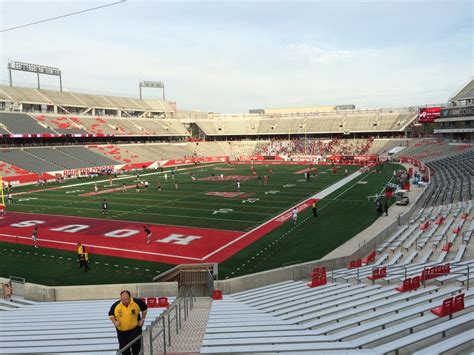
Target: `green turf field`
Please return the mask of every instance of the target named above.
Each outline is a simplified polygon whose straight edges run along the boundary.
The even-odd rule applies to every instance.
[[[149,183],[148,190],[142,187],[137,194],[135,188],[93,196],[83,197],[79,195],[94,191],[94,183],[90,181],[75,181],[71,187],[57,190],[29,193],[14,197],[14,202],[7,210],[22,212],[102,218],[101,209],[101,202],[105,197],[109,204],[109,214],[105,217],[109,219],[134,221],[195,227],[208,227],[227,230],[246,231],[251,229],[333,183],[343,177],[343,169],[339,169],[337,175],[333,176],[329,167],[318,167],[319,175],[308,183],[302,181],[303,175],[293,173],[306,168],[301,165],[272,165],[273,174],[267,174],[265,165],[256,165],[255,169],[258,175],[269,175],[269,186],[264,186],[254,179],[241,182],[241,192],[252,193],[249,198],[258,199],[258,203],[245,202],[242,198],[227,198],[205,195],[209,192],[237,192],[236,181],[191,181],[191,171],[197,179],[224,174],[246,176],[250,175],[249,165],[235,165],[229,168],[236,170],[215,170],[229,167],[225,165],[182,168],[175,174],[176,178],[172,181],[171,170],[163,173],[153,172],[141,174],[139,179],[146,179]],[[136,182],[136,175],[120,177],[114,181],[112,187],[102,177],[97,184],[99,190],[121,187],[124,183],[128,186],[134,186]],[[218,213],[222,209],[232,209],[232,213]],[[156,187],[159,180],[163,189],[160,193]],[[356,167],[346,167],[351,173]],[[166,182],[164,178],[165,173],[169,174]],[[178,190],[174,187],[177,180]]]
[[[241,191],[255,194],[250,197],[260,199],[253,203],[243,203],[241,199],[206,196],[206,192],[214,191],[229,192],[236,191],[236,181],[205,181],[191,182],[190,171],[199,179],[213,175],[250,175],[249,165],[231,166],[237,170],[227,171],[214,170],[228,165],[215,165],[181,168],[176,175],[180,188],[176,190],[168,170],[168,183],[164,181],[163,174],[151,171],[140,175],[149,181],[148,191],[141,189],[138,194],[134,189],[81,198],[77,195],[94,191],[93,183],[88,180],[76,180],[66,184],[67,188],[59,190],[30,193],[16,197],[8,210],[101,218],[100,201],[105,197],[110,205],[110,214],[106,218],[189,226],[246,231],[260,224],[337,181],[343,177],[343,168],[338,169],[338,174],[333,177],[329,167],[318,166],[318,176],[309,182],[300,181],[304,175],[292,174],[305,166],[285,165],[270,166],[274,170],[270,177],[269,186],[260,186],[257,180],[242,181]],[[336,191],[319,203],[319,217],[313,218],[310,209],[300,214],[300,222],[296,227],[290,222],[273,231],[219,265],[219,278],[233,277],[278,267],[286,264],[314,260],[323,256],[371,224],[377,217],[373,203],[368,201],[367,196],[380,192],[392,176],[393,168],[401,169],[400,165],[388,164],[382,174],[367,173]],[[24,276],[26,281],[49,285],[94,284],[128,282],[148,282],[154,276],[169,269],[172,265],[95,255],[91,259],[92,270],[86,274],[77,268],[76,253],[43,248],[37,254],[28,246],[5,243],[0,243],[0,276]],[[136,175],[130,175],[114,182],[116,186],[136,184]],[[99,189],[109,188],[106,180],[97,177]],[[255,169],[259,175],[265,174],[265,166],[256,165]],[[223,208],[233,209],[232,213],[212,213]],[[156,184],[159,179],[162,185],[162,192],[157,191]],[[70,186],[85,182],[90,184],[78,186]],[[27,187],[20,190],[34,189],[38,187]],[[347,167],[351,172],[357,168]]]

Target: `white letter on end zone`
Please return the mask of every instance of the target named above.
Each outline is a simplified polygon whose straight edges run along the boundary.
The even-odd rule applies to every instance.
[[[70,233],[74,233],[84,229],[86,229],[90,227],[87,225],[74,224],[72,225],[68,225],[56,228],[53,228],[50,230],[55,231],[60,231]]]
[[[197,239],[201,239],[201,237],[197,236],[186,236],[179,234],[172,234],[167,237],[163,239],[155,241],[157,242],[164,243],[169,243],[181,245],[189,245],[192,241]]]
[[[39,220],[30,220],[28,221],[24,221],[17,223],[11,224],[12,227],[22,228],[27,227],[32,227],[36,225],[43,224],[46,222]]]
[[[119,238],[123,238],[132,236],[140,232],[136,231],[138,230],[123,229],[119,229],[121,230],[117,230],[104,234],[104,236],[108,237]]]

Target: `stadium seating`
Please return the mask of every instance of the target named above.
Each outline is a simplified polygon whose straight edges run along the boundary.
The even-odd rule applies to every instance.
[[[120,162],[111,158],[105,157],[90,150],[84,147],[75,146],[73,147],[56,147],[56,149],[66,154],[84,161],[88,162],[90,166],[106,166],[113,165],[121,163]]]
[[[26,151],[19,149],[10,149],[8,150],[0,151],[0,161],[6,162],[33,173],[38,173],[56,171],[63,170],[63,167],[55,163],[40,158],[35,155],[30,154]]]
[[[461,153],[436,160],[432,160],[427,163],[432,172],[431,184],[424,200],[424,206],[429,206],[456,202],[473,199],[474,192],[472,187],[474,183],[474,148]]]
[[[0,86],[0,98],[20,103],[54,105],[61,107],[67,114],[66,108],[94,108],[116,110],[145,112],[168,113],[172,111],[169,103],[163,100],[154,99],[148,100],[144,100],[128,97],[88,94],[84,93],[49,90],[20,87]]]
[[[343,114],[338,112],[334,113],[325,113],[303,116],[278,117],[264,116],[257,120],[254,116],[246,117],[239,117],[215,116],[211,119],[197,119],[196,122],[199,127],[208,136],[225,135],[287,135],[320,133],[370,132],[403,131],[415,118],[415,113],[411,112],[386,112],[378,111],[370,112],[348,111]]]
[[[291,352],[302,351],[313,352],[333,350],[345,351],[361,348],[378,353],[384,353],[386,349],[397,350],[411,344],[421,343],[421,347],[427,347],[426,340],[433,334],[437,334],[454,329],[455,331],[473,320],[474,291],[465,292],[465,306],[468,310],[455,315],[452,320],[445,318],[441,324],[438,316],[429,312],[434,308],[441,305],[444,298],[454,295],[462,289],[458,287],[441,288],[431,286],[404,294],[397,293],[392,287],[369,287],[362,285],[330,284],[316,288],[307,288],[302,282],[287,282],[230,295],[224,295],[224,299],[213,303],[200,353],[230,353]],[[404,335],[407,330],[418,336],[409,338]],[[393,341],[384,344],[384,339],[390,337]]]
[[[53,302],[45,302],[37,303],[25,300],[19,300],[14,302],[7,302],[9,307],[0,308],[0,316],[2,320],[0,324],[0,337],[2,341],[0,353],[16,354],[25,353],[66,353],[85,354],[90,353],[115,354],[118,349],[118,343],[115,329],[107,316],[109,308],[117,300],[83,301]],[[164,311],[166,307],[155,307],[149,308],[145,323],[145,328]],[[171,304],[175,299],[172,297],[167,299]]]
[[[77,158],[69,154],[64,154],[61,150],[53,148],[25,148],[24,151],[39,158],[40,159],[60,166],[65,169],[84,168],[91,167],[91,164],[91,163]],[[92,166],[96,166],[98,164],[94,163]]]
[[[364,266],[332,270],[327,273],[328,283],[309,287],[305,281],[290,281],[223,296],[222,300],[213,303],[200,353],[255,353],[276,352],[327,353],[331,351],[349,353],[362,349],[367,353],[381,354],[399,350],[424,353],[439,344],[441,349],[466,348],[473,336],[464,331],[474,319],[474,290],[464,289],[469,270],[474,270],[474,259],[464,259],[467,244],[460,236],[473,231],[474,225],[472,218],[472,201],[420,209],[407,224],[402,226],[376,249],[378,258]],[[458,292],[464,293],[464,308],[460,307],[455,313],[446,311],[443,307],[444,300],[457,297]],[[443,241],[451,239],[453,244],[452,249],[447,252],[442,252]],[[449,338],[441,339],[432,336],[447,333],[451,334]],[[377,277],[373,278],[374,270],[384,270]],[[404,282],[402,280],[416,280],[415,284]]]
[[[9,163],[0,162],[0,176],[4,177],[7,176],[12,176],[28,174],[31,173],[14,165],[8,164]]]
[[[4,94],[8,99],[22,103],[28,103],[45,104],[51,101],[44,96],[38,91],[34,89],[18,87],[0,86],[0,91],[4,93]]]
[[[6,128],[3,130],[8,132],[6,133],[19,134],[56,134],[53,130],[49,129],[44,126],[40,125],[37,121],[30,116],[26,114],[18,113],[10,113],[0,112],[0,124]]]
[[[72,121],[68,117],[64,116],[60,117],[53,117],[46,115],[39,115],[35,117],[37,121],[42,122],[48,126],[51,129],[60,134],[87,134],[88,132]]]
[[[68,106],[66,107],[73,106],[82,107],[86,106],[85,102],[78,98],[74,93],[63,91],[62,93],[61,91],[41,89],[37,91],[45,97],[49,99],[49,101],[61,106]]]

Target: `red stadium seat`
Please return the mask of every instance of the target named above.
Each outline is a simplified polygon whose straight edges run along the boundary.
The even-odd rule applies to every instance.
[[[420,286],[420,277],[419,276],[412,278],[408,278],[404,280],[402,285],[396,288],[397,291],[401,292],[405,292],[415,290],[419,288]]]
[[[215,300],[220,300],[224,299],[222,297],[222,291],[220,290],[214,290],[212,294],[212,299]]]
[[[420,227],[423,231],[426,231],[428,228],[430,224],[430,221],[425,221],[427,222],[422,223]]]
[[[159,297],[158,299],[158,303],[157,307],[167,307],[165,308],[169,307],[169,305],[168,298],[166,297]]]
[[[443,317],[462,310],[464,309],[464,294],[458,294],[460,295],[443,300],[443,302],[442,306],[437,307],[431,310],[432,313],[439,316],[439,317]]]
[[[384,268],[377,268],[373,269],[372,275],[369,275],[367,279],[374,280],[383,278],[387,276],[387,271],[386,267],[382,267]]]
[[[372,250],[366,257],[362,259],[362,263],[364,264],[368,264],[374,261],[376,256],[376,251],[374,250]]]
[[[148,307],[150,308],[154,308],[158,307],[156,297],[149,297],[151,298],[147,298],[147,302],[146,302]]]

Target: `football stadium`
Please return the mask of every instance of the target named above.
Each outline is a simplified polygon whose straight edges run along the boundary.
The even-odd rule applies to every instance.
[[[10,2],[2,3],[0,109],[0,346],[0,354],[470,354],[474,349],[474,249],[470,240],[474,232],[474,79],[472,72],[472,2],[356,3],[290,2],[190,2],[33,2],[30,9]],[[320,30],[337,42],[342,22],[355,31],[351,36],[364,38],[367,28],[357,27],[359,19],[347,20],[345,8],[380,15],[390,24],[410,30],[406,41],[422,47],[417,41],[437,41],[441,31],[463,58],[448,54],[443,58],[426,57],[424,63],[383,63],[386,48],[377,40],[395,41],[384,28],[376,37],[378,23],[369,23],[371,51],[285,45],[287,53],[267,58],[262,52],[271,51],[275,25],[295,25],[317,37]],[[446,25],[421,31],[411,20],[422,14],[441,19],[444,10],[451,18]],[[177,48],[158,68],[133,70],[170,48]],[[313,10],[334,18],[331,23],[301,25]],[[225,51],[244,37],[248,42],[235,57]],[[274,87],[288,61],[290,66],[280,94]],[[372,79],[382,81],[387,91],[376,92],[366,89]],[[363,76],[348,71],[362,59],[368,63]],[[310,55],[313,59],[299,68],[296,54]],[[245,68],[252,68],[252,83],[243,79]],[[313,78],[309,72],[314,67],[328,72]],[[287,41],[296,34],[290,28],[281,41]],[[438,77],[424,80],[433,67]],[[138,53],[143,63],[134,63],[132,52]],[[337,75],[330,80],[324,79],[334,67]],[[443,77],[443,64],[454,69]],[[154,23],[163,13],[165,25]],[[262,20],[264,12],[277,21]],[[197,52],[180,52],[184,45]],[[223,41],[207,47],[216,37]],[[439,82],[439,90],[428,85]]]

